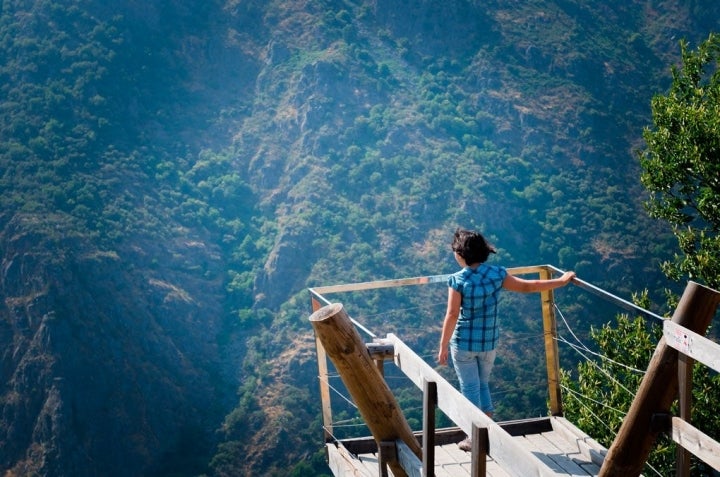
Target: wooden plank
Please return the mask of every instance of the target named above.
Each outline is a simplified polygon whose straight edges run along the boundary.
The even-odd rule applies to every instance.
[[[455,444],[450,444],[436,447],[435,460],[435,477],[457,477],[463,475],[468,475],[458,461],[458,457],[468,464],[470,461],[470,454],[460,451]]]
[[[489,457],[487,463],[487,477],[511,477],[495,460]]]
[[[383,280],[364,282],[313,287],[309,289],[311,295],[315,295],[322,296],[322,294],[354,291],[359,291],[384,288],[388,288],[412,285],[420,285],[436,283],[446,283],[450,275],[448,274],[425,276],[397,279]],[[508,273],[515,275],[537,273],[548,268],[546,266],[529,266],[525,267],[516,267],[507,269]]]
[[[663,334],[668,345],[693,359],[702,363],[720,373],[720,345],[689,329],[669,320],[664,320],[663,325]]]
[[[401,440],[396,440],[398,458],[400,465],[406,473],[408,477],[423,477],[423,471],[422,462],[408,446]]]
[[[324,434],[325,443],[331,440],[333,432],[333,425],[328,368],[328,358],[321,341],[316,336],[316,350],[320,391],[322,415],[323,416]],[[314,298],[311,300],[313,313],[323,306]]]
[[[389,288],[412,285],[419,285],[433,283],[445,283],[449,277],[448,273],[443,275],[427,276],[399,279],[383,280],[346,284],[335,285],[316,287],[310,289],[311,293],[322,294],[355,291],[359,291],[384,288]]]
[[[552,431],[547,433],[542,434],[546,439],[552,442],[554,446],[568,458],[571,459],[579,465],[589,462],[589,460],[580,450],[578,443],[574,441],[569,443],[566,439],[566,436],[555,431]]]
[[[423,477],[432,477],[435,464],[435,436],[436,430],[435,425],[435,421],[437,402],[437,387],[435,382],[425,381],[423,391],[423,438],[422,447]]]
[[[543,324],[543,337],[545,352],[545,356],[549,398],[549,404],[551,415],[563,415],[562,395],[560,384],[559,358],[557,334],[557,327],[554,306],[554,294],[552,289],[540,292]],[[552,273],[547,269],[543,269],[540,273],[540,280],[546,280],[552,278]]]
[[[720,471],[720,444],[716,441],[685,421],[677,417],[672,417],[672,439],[677,443],[711,466],[715,469]]]
[[[553,416],[551,419],[551,423],[555,432],[564,437],[567,442],[574,443],[577,447],[579,451],[587,461],[601,467],[607,453],[607,449],[579,429],[563,417]]]
[[[536,455],[551,469],[560,475],[577,476],[587,477],[587,472],[563,452],[550,440],[546,434],[534,434],[525,436],[524,439],[528,448],[534,450]]]
[[[512,436],[521,436],[529,434],[537,434],[552,431],[552,426],[549,415],[544,417],[500,422],[498,423],[502,428]]]
[[[329,380],[328,363],[328,358],[321,341],[316,337],[316,347],[318,370],[322,414],[323,420],[325,442],[328,442],[332,437],[333,429],[333,425],[331,401]]]
[[[351,453],[356,455],[365,454],[377,453],[377,444],[373,437],[362,437],[360,438],[352,438],[344,439],[340,441],[345,448]]]
[[[366,437],[350,438],[339,440],[352,454],[366,454],[377,453],[377,444],[373,437],[367,436]],[[448,444],[455,444],[463,439],[466,435],[460,428],[448,428],[440,429],[435,432],[435,440],[436,446],[440,446]],[[422,434],[416,431],[415,436],[419,443],[422,441]]]
[[[678,412],[680,419],[689,423],[691,419],[693,372],[693,365],[695,360],[683,353],[678,353],[678,368],[677,372],[678,378]],[[679,445],[676,450],[676,468],[675,477],[690,477],[691,461],[690,451]]]
[[[455,443],[436,446],[435,451],[436,456],[435,463],[435,477],[470,477],[471,463],[471,453],[460,450]],[[487,477],[513,477],[509,473],[502,469],[498,463],[489,456],[486,462]]]
[[[471,450],[472,456],[471,473],[471,477],[486,477],[487,465],[487,459],[489,446],[488,433],[487,428],[484,427],[480,428],[475,425],[473,425],[471,437],[472,437],[472,443]]]
[[[418,388],[422,389],[424,380],[437,382],[438,402],[438,407],[455,423],[470,436],[473,424],[483,427],[487,427],[490,444],[490,455],[504,468],[512,475],[523,477],[549,477],[553,475],[536,456],[527,451],[496,423],[476,407],[453,386],[417,355],[395,335],[389,333],[387,338],[393,342],[395,349],[395,363]]]
[[[369,471],[365,466],[362,461],[358,459],[350,453],[342,445],[338,446],[330,442],[326,447],[328,454],[328,463],[329,467],[335,476],[353,477],[377,477],[377,462],[375,465],[375,472]]]
[[[577,442],[568,442],[563,435],[559,434],[555,431],[553,431],[546,435],[547,439],[553,442],[567,458],[573,461],[584,470],[586,475],[595,476],[600,472],[600,466],[591,460],[581,452]]]
[[[365,454],[358,457],[365,471],[372,475],[374,477],[378,477],[379,473],[378,471],[379,467],[379,456],[376,454]]]

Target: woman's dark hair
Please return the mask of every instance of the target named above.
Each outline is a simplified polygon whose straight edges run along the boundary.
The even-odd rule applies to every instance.
[[[484,263],[488,258],[490,253],[496,253],[496,249],[486,241],[482,234],[472,231],[459,228],[455,231],[452,246],[452,250],[460,255],[465,261],[467,265],[478,263]]]

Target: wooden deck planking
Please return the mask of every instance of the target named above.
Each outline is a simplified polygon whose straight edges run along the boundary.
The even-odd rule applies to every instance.
[[[452,477],[465,472],[462,468],[456,452],[453,451],[458,451],[456,444],[450,444],[435,447],[435,471],[436,477]],[[468,454],[467,461],[469,464],[470,458]]]
[[[435,460],[435,471],[436,477],[454,477],[470,475],[472,465],[470,453],[460,450],[456,444],[447,444],[445,445],[436,447]],[[488,456],[486,464],[487,477],[511,477],[508,473],[504,471],[492,457]]]
[[[469,453],[466,459],[459,458],[458,450],[456,444],[448,444],[441,446],[437,446],[435,452],[435,473],[436,477],[453,477],[459,475],[465,475],[467,471],[462,467],[463,459],[469,466],[470,462],[470,458]]]
[[[562,418],[548,417],[540,427],[534,424],[535,428],[521,425],[513,430],[513,440],[519,443],[525,451],[533,455],[543,464],[547,471],[543,475],[582,477],[597,476],[600,469],[596,457],[605,451],[600,445]],[[456,443],[443,443],[435,447],[435,477],[462,477],[471,475],[471,454],[459,449]],[[336,473],[336,477],[353,476],[379,476],[378,459],[376,453],[370,452],[355,457],[357,464],[363,469],[356,472]],[[512,477],[511,473],[503,469],[492,457],[492,443],[487,461],[487,477]],[[393,472],[388,471],[391,477]]]
[[[579,465],[571,456],[563,452],[558,446],[554,444],[553,440],[558,438],[553,432],[524,436],[524,447],[535,455],[550,469],[559,475],[578,476],[583,476],[587,477],[589,475],[584,468]]]
[[[471,454],[459,449],[456,444],[449,444],[436,447],[435,462],[435,477],[455,477],[470,476],[471,470]],[[360,476],[370,475],[375,476],[379,475],[378,459],[376,454],[364,454],[357,457],[357,465],[361,468],[356,475]],[[512,477],[506,472],[489,456],[487,460],[487,472],[486,477]],[[392,472],[388,469],[388,474],[392,477]]]

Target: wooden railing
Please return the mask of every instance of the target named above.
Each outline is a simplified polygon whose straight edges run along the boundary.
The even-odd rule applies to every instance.
[[[534,455],[524,455],[523,450],[490,419],[474,406],[457,390],[394,335],[390,334],[383,338],[378,337],[360,323],[350,318],[355,327],[365,333],[374,341],[367,347],[380,372],[386,359],[394,359],[395,363],[414,384],[424,392],[423,454],[421,463],[415,455],[410,457],[409,468],[427,469],[432,467],[433,457],[431,449],[436,435],[434,427],[434,407],[438,407],[465,433],[476,437],[473,452],[473,475],[483,475],[481,456],[488,450],[481,445],[489,438],[494,444],[493,457],[508,467],[513,475],[545,475],[542,466]],[[576,277],[572,284],[622,308],[654,320],[662,320],[667,345],[679,351],[678,381],[681,415],[677,417],[668,416],[667,430],[671,432],[673,438],[679,445],[677,477],[689,476],[687,450],[714,467],[720,470],[720,444],[689,424],[691,373],[692,362],[696,360],[720,372],[720,346],[689,329],[615,296]],[[543,324],[550,415],[562,416],[563,411],[559,377],[558,344],[553,291],[540,293]],[[445,284],[449,274],[309,288],[313,313],[332,303],[325,295],[348,292],[405,286]],[[316,338],[321,403],[326,442],[333,442],[333,425],[327,354],[320,340]],[[549,265],[507,269],[509,273],[516,275],[536,274],[545,280],[563,271]],[[379,447],[380,463],[382,467],[383,451]],[[401,444],[397,453],[403,454]],[[605,475],[614,475],[611,469]]]
[[[562,402],[559,377],[559,363],[557,347],[557,330],[555,317],[553,291],[540,292],[542,310],[550,406],[550,412],[554,415],[562,415]],[[335,285],[321,287],[309,288],[313,313],[330,302],[325,295],[347,292],[418,285],[446,284],[449,274],[409,278]],[[317,348],[321,399],[326,442],[331,439],[333,423],[330,396],[329,378],[326,353],[321,344],[316,342]],[[508,269],[509,273],[516,275],[536,274],[541,278],[551,278],[553,273],[560,273],[558,269],[547,265],[513,268]],[[379,338],[361,323],[353,320],[355,325],[373,339]],[[586,286],[594,292],[598,289],[580,280],[576,279],[574,283],[581,286]],[[382,367],[382,358],[377,364]]]
[[[703,461],[716,469],[720,469],[720,444],[690,424],[691,418],[690,412],[692,391],[691,387],[693,362],[696,361],[720,373],[720,345],[680,325],[668,320],[664,322],[663,334],[667,344],[679,352],[678,361],[679,401],[680,416],[673,416],[670,421],[671,435],[673,440],[680,446],[678,454],[677,477],[685,477],[690,475],[688,451]]]
[[[679,434],[680,429],[688,432],[687,436],[701,437],[699,433],[685,422],[690,419],[690,400],[692,380],[691,365],[687,357],[671,346],[663,335],[657,346],[629,409],[608,451],[599,475],[603,477],[612,477],[620,475],[639,475],[649,455],[659,433],[668,430],[667,422],[673,422],[673,434]],[[689,281],[675,310],[671,322],[692,333],[704,334],[715,316],[720,302],[720,292]],[[680,448],[676,475],[683,476],[689,475],[689,458]],[[680,419],[670,416],[670,410],[672,405],[680,394]],[[702,442],[711,449],[717,448],[717,443],[703,435],[707,439]],[[703,458],[710,457],[711,453],[703,453]]]

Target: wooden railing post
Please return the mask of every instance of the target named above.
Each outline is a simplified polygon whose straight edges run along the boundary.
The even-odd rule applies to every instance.
[[[316,338],[316,348],[321,405],[323,419],[324,437],[324,442],[331,442],[333,430],[332,417],[332,412],[330,392],[329,377],[326,352],[320,340]],[[321,308],[320,302],[313,298],[311,300],[313,312]]]
[[[388,466],[394,466],[397,462],[397,451],[395,441],[382,441],[378,443],[378,475],[381,477],[389,477],[388,472]]]
[[[415,436],[403,414],[396,399],[374,363],[369,351],[341,304],[334,303],[318,309],[309,317],[316,335],[325,349],[373,436],[379,448],[384,443],[402,440],[418,459],[422,459],[422,450]],[[404,477],[406,473],[396,460],[390,460],[388,464],[395,477]]]
[[[659,342],[643,379],[623,423],[604,460],[598,477],[632,477],[639,476],[660,430],[651,427],[653,414],[667,414],[678,393],[678,351],[667,345],[664,336]],[[720,294],[716,291],[693,282],[689,282],[673,315],[672,321],[696,333],[704,335],[720,303]]]
[[[550,413],[554,416],[563,416],[563,410],[562,397],[560,383],[560,371],[558,346],[557,337],[557,327],[554,303],[554,295],[552,290],[541,292],[545,352],[548,383]],[[552,278],[551,273],[546,267],[539,272],[540,279],[546,280]]]
[[[489,437],[487,428],[478,426],[477,424],[473,423],[472,430],[472,444],[471,453],[472,457],[471,470],[471,477],[485,477],[487,470],[487,456],[489,452]]]
[[[693,369],[694,360],[683,353],[679,353],[678,366],[678,383],[679,393],[678,397],[679,403],[679,417],[689,423],[692,421],[691,411],[692,399],[692,391]],[[690,477],[690,453],[682,446],[677,446],[676,457],[676,477]]]
[[[423,400],[423,444],[422,449],[423,477],[434,477],[435,457],[435,429],[436,431],[435,421],[436,409],[438,401],[437,390],[437,383],[424,379]]]

